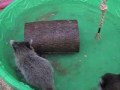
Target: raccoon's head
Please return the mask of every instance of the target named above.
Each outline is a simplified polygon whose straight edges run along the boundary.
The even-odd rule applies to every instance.
[[[12,40],[10,40],[10,43],[14,50],[15,54],[23,54],[33,50],[33,49],[30,42],[19,42]]]
[[[103,76],[102,77],[100,81],[100,85],[99,83],[100,86],[100,90],[120,90],[120,75],[112,74],[113,73],[108,73]]]

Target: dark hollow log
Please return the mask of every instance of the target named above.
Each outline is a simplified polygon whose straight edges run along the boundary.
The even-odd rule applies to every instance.
[[[35,50],[36,51],[42,53],[59,53],[74,52],[78,52],[79,50],[79,35],[78,22],[75,20],[56,20],[54,21],[42,21],[26,23],[25,26],[25,41],[30,41],[32,38],[33,42],[32,45]]]

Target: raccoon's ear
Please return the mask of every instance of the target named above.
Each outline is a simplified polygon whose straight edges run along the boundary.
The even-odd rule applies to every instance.
[[[30,44],[31,46],[33,42],[33,41],[31,38],[29,42]]]
[[[34,50],[34,48],[32,46],[33,41],[34,40],[30,39],[29,44],[30,49]]]
[[[99,82],[101,83],[99,84],[103,84],[103,82],[104,82],[102,78],[101,78]]]

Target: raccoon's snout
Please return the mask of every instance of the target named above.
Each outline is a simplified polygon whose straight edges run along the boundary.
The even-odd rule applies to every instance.
[[[10,44],[13,45],[15,41],[14,40],[10,40]]]

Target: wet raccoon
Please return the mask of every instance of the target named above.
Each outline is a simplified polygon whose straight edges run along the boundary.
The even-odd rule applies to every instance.
[[[54,84],[53,73],[53,69],[49,61],[44,58],[41,57],[36,54],[36,53],[31,46],[29,42],[17,42],[13,40],[11,40],[10,43],[14,50],[16,64],[18,68],[21,72],[28,84],[32,85],[33,86],[38,88],[42,88],[42,90],[54,90]]]

